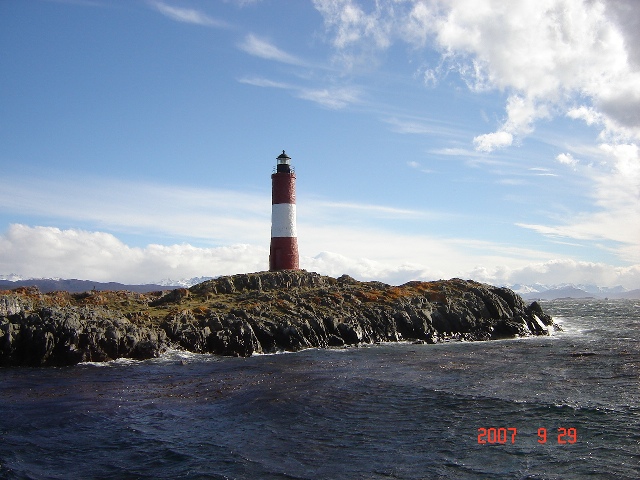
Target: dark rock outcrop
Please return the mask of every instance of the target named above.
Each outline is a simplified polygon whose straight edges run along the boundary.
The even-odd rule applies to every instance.
[[[25,311],[0,318],[0,366],[14,365],[37,366],[61,366],[90,361],[105,361],[123,357],[139,359],[156,357],[166,346],[166,333],[162,330],[158,330],[132,324],[128,319],[111,311],[100,308],[52,307],[42,307],[29,312]]]
[[[198,353],[241,356],[285,350],[292,351],[315,347],[321,348],[407,340],[431,343],[447,340],[485,340],[517,336],[546,335],[554,323],[536,302],[528,306],[511,290],[459,279],[434,282],[412,282],[396,287],[377,282],[359,282],[345,275],[338,279],[304,271],[283,271],[227,276],[204,282],[191,288],[145,294],[126,292],[90,292],[72,295],[59,292],[44,294],[34,291],[12,291],[0,296],[0,366],[27,365],[31,366],[70,365],[85,361],[102,361],[124,357],[141,359],[154,357],[170,346]]]

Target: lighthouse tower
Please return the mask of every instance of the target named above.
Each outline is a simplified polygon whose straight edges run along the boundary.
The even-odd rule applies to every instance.
[[[286,270],[299,270],[299,261],[296,226],[295,182],[296,176],[290,164],[291,158],[283,151],[277,158],[276,172],[272,174],[272,216],[271,239],[269,262],[269,271]]]

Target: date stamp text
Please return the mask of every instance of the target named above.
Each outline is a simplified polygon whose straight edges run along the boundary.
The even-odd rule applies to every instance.
[[[515,444],[518,433],[517,427],[494,427],[486,428],[482,427],[478,429],[478,434],[477,438],[478,444],[487,444],[491,445],[500,444]],[[561,427],[557,429],[557,438],[554,432],[549,432],[546,428],[540,427],[537,431],[538,438],[537,443],[542,444],[556,440],[558,445],[573,444],[577,443],[578,439],[578,433],[576,428],[572,428]]]

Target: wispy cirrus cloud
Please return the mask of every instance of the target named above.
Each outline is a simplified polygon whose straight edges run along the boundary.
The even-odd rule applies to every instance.
[[[273,88],[289,90],[298,98],[311,101],[326,108],[333,109],[341,109],[360,102],[362,95],[360,89],[356,87],[346,86],[332,87],[308,87],[271,80],[263,77],[255,76],[248,76],[238,79],[238,82],[258,87]]]
[[[396,117],[384,118],[384,122],[391,125],[393,131],[398,133],[407,134],[416,134],[420,135],[424,134],[428,134],[428,135],[441,133],[442,129],[430,123],[420,121],[400,119]]]
[[[0,212],[19,212],[25,215],[49,218],[91,228],[100,228],[127,234],[145,231],[154,236],[205,241],[217,244],[231,244],[242,238],[249,242],[259,242],[264,238],[255,232],[258,225],[268,230],[269,226],[270,203],[268,197],[263,198],[258,195],[220,189],[216,190],[90,177],[68,177],[63,181],[32,177],[28,179],[6,176],[0,180]],[[30,185],[21,189],[19,185]]]
[[[353,104],[360,103],[362,99],[362,92],[360,88],[350,85],[310,86],[298,85],[276,81],[257,76],[247,76],[240,78],[239,82],[255,86],[286,89],[291,91],[298,98],[311,101],[326,108],[333,109],[341,109]],[[249,33],[237,47],[251,55],[261,58],[299,67],[310,67],[315,70],[320,69],[325,71],[326,67],[312,64],[281,49],[268,40]]]
[[[559,154],[557,161],[574,169],[591,181],[594,187],[590,194],[595,204],[592,211],[572,213],[570,217],[545,224],[518,224],[522,227],[533,230],[545,236],[572,239],[615,242],[614,250],[620,258],[628,262],[640,263],[640,197],[640,150],[636,144],[600,144],[599,155],[592,157],[593,164],[584,166],[568,154]]]
[[[158,0],[148,0],[148,3],[156,10],[165,16],[175,21],[197,25],[211,27],[225,28],[229,25],[225,22],[212,17],[200,11],[195,9],[173,6]]]
[[[312,202],[312,208],[317,214],[321,210],[328,212],[339,212],[343,218],[350,212],[373,219],[375,218],[412,219],[414,220],[419,219],[433,218],[437,216],[445,216],[445,213],[431,212],[420,210],[408,209],[376,204],[370,204],[317,200]]]
[[[298,98],[312,101],[325,107],[332,109],[341,109],[359,102],[361,95],[359,89],[352,87],[333,87],[329,88],[300,88],[297,93]]]
[[[286,89],[295,91],[296,87],[292,85],[287,83],[270,80],[263,77],[255,76],[246,76],[237,80],[241,83],[258,87],[273,88]]]
[[[251,55],[265,59],[293,65],[303,65],[304,63],[301,59],[280,49],[272,43],[265,39],[249,33],[238,46],[243,51]]]

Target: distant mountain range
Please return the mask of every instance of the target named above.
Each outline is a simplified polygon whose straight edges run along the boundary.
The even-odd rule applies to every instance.
[[[565,298],[571,298],[578,299],[582,298],[613,299],[640,299],[640,289],[628,290],[621,286],[611,287],[601,287],[594,285],[576,285],[572,284],[554,285],[544,285],[540,284],[528,285],[515,284],[507,286],[521,295],[524,299],[531,300],[539,299],[550,300]]]
[[[215,277],[195,277],[188,279],[173,280],[168,278],[152,284],[136,285],[130,285],[113,282],[104,283],[85,280],[52,278],[48,279],[27,279],[15,274],[0,275],[0,289],[12,289],[24,286],[36,286],[41,292],[46,293],[54,291],[68,291],[74,293],[96,290],[126,290],[140,293],[181,288],[188,288],[192,286],[214,278]],[[621,286],[613,287],[601,287],[594,285],[571,284],[553,285],[536,284],[530,285],[515,284],[507,286],[527,300],[551,300],[563,298],[634,299],[640,299],[640,289],[628,290]]]
[[[71,279],[30,279],[10,280],[0,279],[0,290],[7,290],[22,287],[27,287],[36,286],[40,292],[45,293],[56,291],[67,291],[71,293],[79,293],[93,290],[106,291],[114,291],[123,290],[140,293],[146,293],[155,291],[170,290],[180,288],[180,285],[173,286],[156,284],[134,285],[129,285],[113,282],[104,283],[85,280]]]

